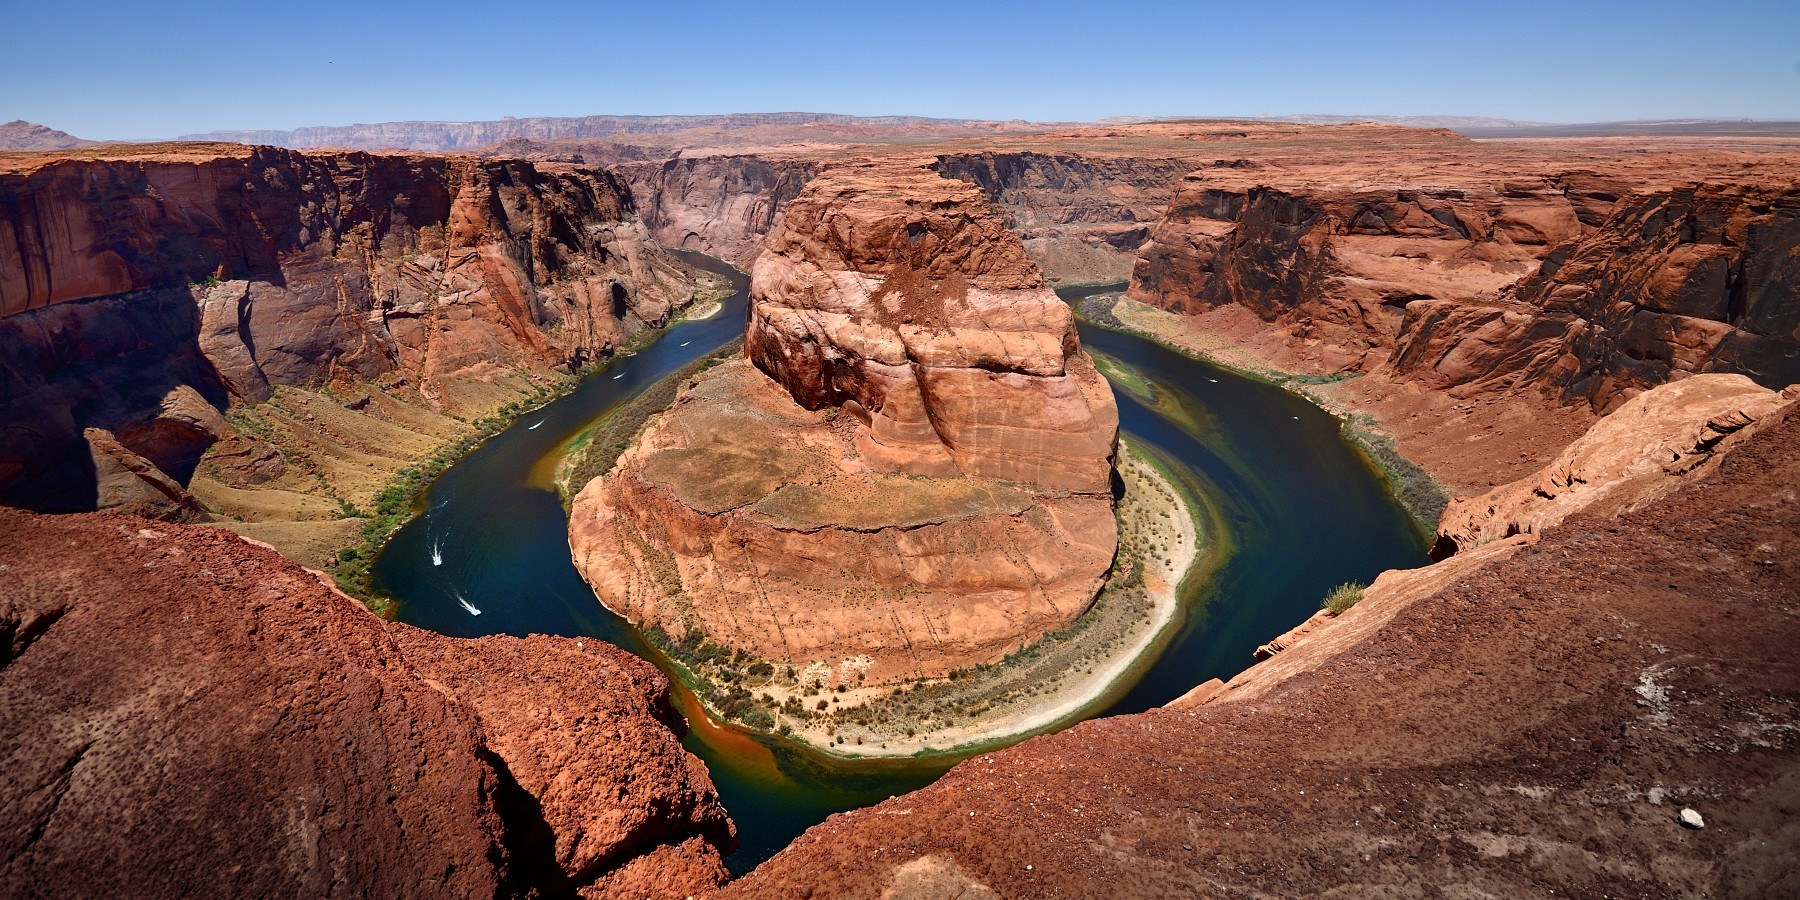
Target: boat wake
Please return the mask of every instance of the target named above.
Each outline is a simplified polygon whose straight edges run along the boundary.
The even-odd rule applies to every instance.
[[[482,611],[476,607],[458,593],[453,593],[460,606],[472,616],[478,616],[482,614]]]
[[[443,560],[440,544],[434,543],[431,550],[431,558],[434,566],[442,566]]]

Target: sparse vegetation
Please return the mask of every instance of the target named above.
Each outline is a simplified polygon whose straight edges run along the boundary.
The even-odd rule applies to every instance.
[[[1333,616],[1340,615],[1363,599],[1366,586],[1362,584],[1353,582],[1339,585],[1329,592],[1321,602],[1321,609],[1328,610]]]

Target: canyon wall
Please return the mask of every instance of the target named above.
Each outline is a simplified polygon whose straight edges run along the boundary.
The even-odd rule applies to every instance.
[[[1196,163],[1173,156],[988,151],[939,155],[935,167],[944,176],[974,183],[984,191],[1006,226],[1020,237],[1029,256],[1053,283],[1101,283],[1124,280],[1131,274],[1134,258],[1183,177]]]
[[[878,684],[992,661],[1072,621],[1091,604],[1111,563],[1117,538],[1109,486],[1118,415],[1110,390],[1079,346],[1071,315],[973,186],[902,164],[855,164],[828,168],[791,202],[754,269],[745,356],[699,376],[606,475],[588,484],[574,500],[570,538],[577,564],[608,608],[676,637],[705,638],[773,660]]]
[[[683,723],[670,706],[667,681],[652,666],[602,641],[551,637],[454,639],[380,620],[307,570],[226,532],[110,514],[40,516],[0,507],[0,752],[9,776],[0,782],[0,890],[9,896],[100,895],[144,897],[239,896],[687,896],[722,883],[734,835],[705,767],[680,747]]]
[[[1130,274],[1133,259],[1190,163],[1174,157],[1016,151],[972,151],[937,154],[933,167],[944,176],[978,185],[1006,226],[1021,238],[1027,255],[1053,284],[1122,281]],[[656,239],[668,246],[702,250],[748,270],[787,205],[822,166],[848,153],[789,151],[683,156],[661,161],[622,162],[611,167],[629,186],[642,221]],[[897,149],[889,155],[904,163],[908,154]],[[593,158],[604,158],[606,148],[594,148]],[[564,141],[567,150],[581,146]]]
[[[654,162],[633,162],[612,167],[628,186],[643,224],[654,238],[666,246],[702,251],[747,271],[786,206],[818,170],[817,161],[748,155],[719,155],[675,158]]]
[[[606,171],[498,160],[338,153],[313,155],[264,147],[185,145],[111,148],[58,155],[17,155],[0,161],[0,452],[0,499],[43,509],[94,508],[99,430],[160,467],[159,455],[187,471],[219,429],[166,415],[175,394],[196,395],[214,407],[268,399],[272,385],[378,384],[448,413],[478,412],[489,393],[470,386],[516,370],[570,370],[613,349],[638,330],[660,324],[693,294],[694,274],[660,250],[632,218],[629,192]]]
[[[802,889],[835,897],[950,896],[1358,896],[1407,893],[1424,884],[1467,895],[1768,896],[1791,894],[1800,877],[1792,852],[1794,786],[1800,777],[1800,740],[1786,725],[1794,696],[1795,585],[1800,583],[1795,485],[1800,483],[1800,417],[1777,411],[1709,471],[1693,469],[1670,494],[1616,518],[1594,508],[1539,536],[1502,539],[1423,570],[1384,574],[1360,604],[1232,681],[1252,687],[1140,714],[1096,720],[965,761],[927,788],[828,820],[722,893],[730,897],[784,897]],[[1685,807],[1703,816],[1704,831],[1682,826]]]
[[[1201,169],[1188,177],[1136,262],[1131,298],[1187,315],[1235,305],[1297,338],[1349,348],[1358,368],[1466,393],[1530,388],[1560,403],[1585,402],[1603,413],[1650,386],[1697,372],[1742,372],[1773,388],[1800,378],[1800,304],[1794,300],[1800,273],[1790,252],[1800,240],[1800,191],[1789,178],[1744,175],[1716,162],[1677,160],[1654,177],[1616,167],[1574,168],[1538,160],[1523,164],[1497,156],[1486,168],[1473,159],[1427,166],[1403,159],[1382,174],[1354,166],[1265,172],[1257,164]]]

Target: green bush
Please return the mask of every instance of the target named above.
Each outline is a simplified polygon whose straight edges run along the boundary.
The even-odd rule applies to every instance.
[[[1330,612],[1335,616],[1341,614],[1363,599],[1365,588],[1364,584],[1352,582],[1339,585],[1330,591],[1321,602],[1321,608]]]

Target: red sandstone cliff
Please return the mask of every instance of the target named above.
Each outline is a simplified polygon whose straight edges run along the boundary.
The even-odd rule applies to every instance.
[[[1332,165],[1200,169],[1188,177],[1137,261],[1130,296],[1182,314],[1236,305],[1297,337],[1367,352],[1357,365],[1434,387],[1493,393],[1528,388],[1560,402],[1587,401],[1604,412],[1644,389],[1694,372],[1741,372],[1770,387],[1800,379],[1800,305],[1794,302],[1796,271],[1789,251],[1800,238],[1800,190],[1783,158],[1734,167],[1731,159],[1677,157],[1654,175],[1630,164],[1575,169],[1569,160],[1509,158],[1498,152],[1488,161],[1473,152],[1445,160],[1401,158],[1379,172],[1367,160]]]
[[[601,641],[542,637],[457,640],[383,622],[306,570],[227,532],[107,514],[47,518],[0,508],[0,745],[9,777],[0,781],[0,891],[12,896],[502,896],[580,891],[589,896],[685,896],[723,881],[720,853],[733,845],[732,832],[704,767],[681,748],[666,681],[653,667]]]
[[[633,222],[626,188],[603,171],[505,161],[350,153],[312,155],[263,147],[167,144],[0,158],[0,466],[0,498],[41,508],[92,508],[95,463],[82,429],[103,429],[139,456],[156,457],[130,435],[147,428],[168,434],[162,411],[170,392],[184,386],[214,404],[267,399],[271,384],[305,385],[352,379],[409,387],[426,404],[457,411],[460,384],[513,370],[573,366],[611,350],[635,330],[659,324],[692,295],[692,277]],[[192,429],[191,456],[222,435]]]

